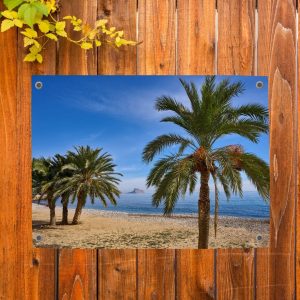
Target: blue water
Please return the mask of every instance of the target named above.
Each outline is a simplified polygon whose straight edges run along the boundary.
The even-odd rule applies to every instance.
[[[269,204],[264,202],[257,194],[256,192],[245,192],[242,199],[236,196],[232,196],[228,202],[223,194],[220,195],[219,206],[219,215],[228,216],[259,218],[269,218]],[[139,214],[162,214],[163,210],[163,206],[156,208],[151,205],[151,194],[146,193],[144,194],[122,194],[116,207],[110,204],[109,203],[107,208],[103,207],[99,200],[95,200],[95,204],[93,206],[88,199],[86,206],[86,208],[96,209],[110,211],[115,211]],[[197,196],[192,195],[178,201],[174,211],[175,214],[190,214],[197,213],[198,209],[197,204]],[[214,197],[212,193],[211,198],[211,214],[214,210]],[[69,206],[71,207],[75,207],[76,203]],[[56,205],[60,206],[60,201],[58,201]]]

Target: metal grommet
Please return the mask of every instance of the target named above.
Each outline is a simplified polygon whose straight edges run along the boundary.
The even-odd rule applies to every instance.
[[[264,238],[260,235],[257,235],[256,237],[257,241],[260,241]]]
[[[256,88],[260,89],[263,88],[264,85],[262,81],[257,81],[256,84]]]
[[[42,89],[43,85],[44,84],[40,81],[37,81],[35,84],[35,88],[38,89]]]
[[[41,241],[42,240],[42,236],[38,235],[37,237],[36,235],[36,241]]]

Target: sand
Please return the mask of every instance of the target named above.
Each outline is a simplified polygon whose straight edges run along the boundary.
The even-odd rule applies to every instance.
[[[165,217],[158,215],[136,215],[118,212],[112,212],[88,209],[84,209],[81,217],[80,224],[76,225],[63,225],[51,226],[47,225],[49,221],[49,210],[45,205],[32,204],[33,230],[33,242],[36,247],[98,248],[197,248],[198,229],[196,216],[187,216]],[[209,248],[224,248],[267,247],[269,242],[269,220],[237,218],[238,217],[219,217],[217,237],[214,237],[213,222],[213,218],[211,218],[209,243]],[[59,225],[62,214],[62,208],[56,207],[56,216]],[[74,209],[69,209],[69,221],[71,221],[74,213]]]

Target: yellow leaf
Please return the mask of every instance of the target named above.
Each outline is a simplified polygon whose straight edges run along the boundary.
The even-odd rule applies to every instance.
[[[28,38],[29,37],[24,37],[24,47],[26,47],[30,45],[34,44],[34,39]]]
[[[56,30],[59,31],[64,31],[66,23],[65,21],[59,21],[61,22],[57,22],[55,25]]]
[[[22,21],[18,19],[14,19],[13,22],[14,20],[14,25],[20,28],[24,27],[23,26],[23,22]]]
[[[117,33],[119,37],[122,37],[124,35],[124,31],[118,31]]]
[[[63,37],[67,37],[67,33],[63,30],[61,31],[56,31],[56,34]]]
[[[49,22],[47,21],[41,21],[38,25],[39,28],[42,33],[48,33],[50,29],[49,26]]]
[[[42,47],[41,46],[39,42],[35,40],[32,41],[34,41],[34,45],[38,48]]]
[[[4,17],[12,20],[14,18],[13,15],[12,11],[6,10],[2,12],[1,13],[3,17],[4,15]]]
[[[95,39],[95,44],[97,47],[101,46],[102,43],[100,42],[102,41],[96,40]]]
[[[32,53],[30,53],[26,55],[24,59],[25,62],[32,62],[36,60],[36,55]]]
[[[97,20],[95,24],[95,25],[97,28],[105,25],[108,21],[109,20],[103,19],[99,19],[101,20]]]
[[[92,43],[87,42],[83,42],[81,45],[81,48],[87,50],[93,48],[93,47]]]
[[[30,28],[26,28],[25,31],[22,31],[21,34],[30,38],[36,38],[37,36],[37,32],[34,30]]]
[[[88,35],[89,39],[93,40],[95,37],[97,33],[96,31],[92,31],[89,35],[89,37]]]
[[[109,30],[112,32],[115,31],[116,28],[115,27],[111,27]]]
[[[30,47],[29,49],[30,53],[34,54],[35,56],[41,51],[41,47],[38,47],[34,45],[35,46]]]
[[[66,16],[62,19],[67,20],[72,20],[74,18],[71,16]]]
[[[12,27],[14,27],[14,21],[12,20],[6,19],[2,21],[1,26],[1,32],[3,32],[11,28]]]
[[[37,54],[36,56],[36,60],[40,63],[44,62],[43,61],[43,58],[41,54]]]
[[[55,31],[55,26],[53,24],[49,24],[49,31],[53,31],[51,32]]]
[[[56,35],[52,34],[53,33],[49,33],[45,35],[47,36],[46,37],[50,38],[49,39],[57,41],[58,40]]]
[[[75,26],[73,30],[76,31],[81,31],[81,27],[79,26]]]

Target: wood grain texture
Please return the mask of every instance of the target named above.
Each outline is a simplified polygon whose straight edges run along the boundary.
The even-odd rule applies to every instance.
[[[63,249],[59,251],[59,279],[58,298],[64,300],[98,299],[97,298],[97,251],[90,249]]]
[[[205,300],[214,299],[214,284],[214,250],[188,250],[183,249],[181,250],[176,250],[176,283],[177,299],[201,299]]]
[[[108,300],[121,299],[131,300],[136,299],[137,291],[136,283],[137,281],[136,267],[137,267],[136,255],[137,251],[135,250],[122,250],[104,249],[99,251],[98,258],[98,299],[103,300]]]
[[[175,74],[176,69],[175,64],[176,58],[175,53],[175,35],[176,25],[175,21],[176,4],[175,0],[139,0],[138,3],[139,16],[138,27],[138,40],[143,43],[138,47],[138,75],[152,75]]]
[[[31,283],[32,299],[45,300],[51,300],[55,299],[56,295],[56,286],[55,288],[56,283],[55,279],[56,261],[56,254],[58,250],[53,248],[42,248],[38,249],[33,249],[33,263],[34,269],[31,279]]]
[[[218,74],[235,75],[253,75],[255,70],[255,61],[254,57],[255,49],[255,0],[218,0],[218,55],[217,59],[218,63]]]
[[[254,296],[254,250],[247,249],[243,250],[239,249],[218,249],[217,252],[217,268],[216,272],[217,290],[217,299],[222,300],[235,300],[241,299],[245,300],[250,299],[252,300]]]
[[[296,184],[296,119],[296,23],[295,15],[296,11],[292,0],[286,1],[278,1],[273,2],[272,11],[272,20],[270,53],[269,87],[269,107],[271,112],[270,119],[270,141],[271,203],[270,246],[270,273],[269,275],[271,288],[270,293],[270,299],[293,299],[295,290],[295,272],[294,268],[295,260],[295,206]]]
[[[296,226],[296,280],[296,297],[300,297],[300,161],[299,157],[300,149],[300,120],[299,122],[300,114],[300,96],[299,98],[300,82],[299,80],[300,76],[300,72],[299,61],[300,57],[299,53],[300,49],[300,44],[298,40],[298,53],[297,62],[298,60],[297,71],[298,78],[297,85],[298,83],[297,92],[298,92],[297,97],[297,108],[298,106],[296,121],[297,119],[297,126],[298,124],[297,133],[297,151],[298,155],[297,160],[297,194],[296,221],[297,219]],[[298,34],[300,27],[300,23],[298,19]],[[297,38],[299,39],[299,33]]]
[[[175,250],[163,249],[146,249],[144,250],[138,250],[138,268],[137,272],[138,292],[138,299],[153,299],[158,300],[171,299],[169,300],[175,299]]]
[[[21,242],[25,242],[28,248],[28,239],[31,232],[21,231],[15,224],[17,218],[23,217],[16,204],[19,201],[17,191],[18,154],[17,153],[17,125],[16,121],[17,117],[17,67],[16,63],[17,57],[17,47],[16,45],[17,35],[16,31],[12,30],[11,31],[0,34],[0,55],[2,59],[0,66],[0,111],[1,115],[0,120],[0,155],[1,159],[0,178],[0,196],[1,206],[0,215],[1,225],[0,248],[0,262],[1,266],[0,279],[0,299],[14,299],[18,291],[14,288],[18,286],[25,288],[22,276],[19,276],[19,272],[23,270],[23,276],[28,276],[24,270],[25,265],[29,263],[30,258],[28,254],[28,249],[24,249],[25,258],[21,249],[16,247],[19,237]],[[4,8],[1,1],[0,8]]]
[[[124,30],[126,39],[137,40],[137,27],[136,8],[136,0],[98,0],[98,18],[105,18],[109,20],[109,23],[116,27],[116,28]],[[114,48],[111,46],[102,44],[102,46],[98,48],[98,74],[111,74],[115,75],[120,74],[136,74],[137,68],[137,56],[136,58],[137,48],[129,46],[121,49],[119,48]]]
[[[213,74],[215,69],[215,49],[216,45],[215,30],[215,5],[214,1],[208,0],[178,0],[177,3],[178,27],[177,42],[177,74]]]
[[[93,75],[97,75],[97,50],[93,49],[86,51],[80,48],[80,46],[71,43],[65,39],[60,39],[59,45],[58,68],[58,73],[60,74],[71,75],[75,74],[86,75],[88,74]],[[68,15],[74,15],[83,20],[88,24],[93,26],[96,20],[97,16],[97,0],[80,1],[76,1],[60,0],[60,16],[62,17]],[[71,38],[77,40],[80,33],[72,31],[68,25],[66,30],[68,34]]]
[[[256,284],[255,289],[256,299],[259,300],[269,300],[270,298],[270,285],[269,276],[270,260],[270,256],[269,249],[267,248],[260,248],[255,250],[256,252],[256,275],[255,273],[256,278],[255,280]]]

